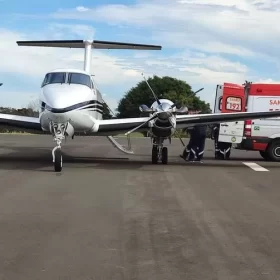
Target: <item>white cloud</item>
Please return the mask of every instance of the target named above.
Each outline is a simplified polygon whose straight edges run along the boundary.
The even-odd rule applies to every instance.
[[[79,6],[75,9],[79,12],[84,12],[89,10],[90,9],[83,7],[85,6]]]
[[[185,80],[191,84],[208,84],[213,85],[225,80],[232,81],[243,81],[247,70],[246,66],[236,62],[232,62],[217,56],[209,56],[199,52],[192,52],[186,51],[179,53],[172,54],[166,57],[159,53],[154,58],[152,52],[139,51],[139,53],[132,52],[130,56],[122,56],[118,57],[106,54],[106,51],[93,50],[92,73],[95,74],[95,79],[100,89],[105,86],[113,86],[123,88],[123,93],[128,90],[138,82],[142,80],[141,73],[144,72],[146,76],[158,75],[159,76],[173,76]],[[2,41],[0,47],[1,57],[0,72],[7,73],[21,74],[22,83],[27,76],[33,79],[38,86],[31,91],[38,90],[45,73],[56,68],[83,68],[83,50],[28,47],[17,47],[16,40],[41,39],[32,34],[27,35],[3,29],[0,29],[0,34]],[[81,33],[95,30],[83,25],[71,25],[57,24],[50,26],[47,34],[41,34],[42,37],[48,37],[54,29],[58,32]],[[110,101],[114,109],[121,96],[117,96],[114,101]],[[57,38],[57,33],[51,35]],[[16,82],[20,84],[21,80]],[[113,98],[111,94],[109,98]]]
[[[269,78],[265,78],[267,79],[260,79],[257,81],[255,82],[257,83],[272,84],[280,84],[280,80],[276,80]]]
[[[279,20],[280,12],[279,10],[280,6],[279,1],[268,0],[264,1],[240,0],[231,0],[227,1],[213,0],[182,0],[178,1],[154,0],[141,0],[138,4],[122,5],[104,5],[93,9],[87,8],[87,12],[79,13],[75,9],[63,10],[51,15],[56,18],[68,18],[103,22],[110,25],[130,26],[136,28],[149,28],[152,32],[151,40],[161,44],[165,47],[189,47],[211,52],[235,54],[242,56],[252,55],[255,53],[257,56],[264,55],[270,56],[279,54],[278,50],[280,30]]]
[[[225,59],[222,55],[229,54],[251,59],[268,58],[273,62],[279,54],[278,50],[280,31],[278,20],[280,14],[279,9],[279,1],[268,1],[230,0],[226,1],[210,0],[140,0],[138,4],[122,5],[105,5],[92,9],[88,7],[80,6],[70,10],[60,10],[53,14],[51,18],[89,20],[96,21],[115,26],[116,36],[119,31],[118,27],[129,27],[122,30],[122,39],[126,33],[128,42],[133,38],[139,42],[142,37],[142,43],[159,44],[163,46],[163,50],[169,47],[174,49],[173,53],[166,54],[159,52],[138,51],[123,55],[123,51],[115,52],[94,50],[93,55],[92,69],[99,87],[114,86],[124,93],[137,83],[142,80],[141,73],[144,72],[146,76],[156,75],[161,76],[167,75],[184,80],[194,87],[203,86],[208,89],[199,94],[210,103],[215,94],[215,85],[223,82],[242,83],[253,75],[246,65],[242,64],[238,59],[231,60]],[[98,33],[92,26],[81,24],[75,24],[53,23],[45,30],[39,34],[22,34],[7,30],[0,29],[0,35],[3,39],[0,45],[1,57],[0,72],[18,73],[32,77],[38,81],[38,88],[45,73],[51,69],[65,67],[83,67],[83,50],[29,47],[17,47],[15,40],[40,39],[61,39],[77,37],[84,39],[96,37]],[[114,98],[110,92],[110,101],[104,98],[112,108],[116,107],[121,95]],[[254,77],[259,78],[256,73],[259,69],[254,69]]]
[[[10,30],[0,29],[1,42],[0,47],[1,57],[0,72],[7,73],[17,73],[32,77],[36,79],[40,78],[43,79],[45,73],[56,68],[83,68],[83,64],[84,56],[83,49],[70,49],[30,47],[18,46],[15,41],[22,40],[27,40],[34,39],[33,34],[28,35],[11,31]],[[136,76],[136,72],[130,68],[130,63],[126,61],[123,61],[114,56],[106,54],[106,51],[93,50],[92,71],[96,76],[100,85],[107,85],[114,84],[118,85],[126,82]],[[79,25],[77,26],[57,25],[62,31],[72,29],[72,33],[79,32],[76,30],[81,30],[81,32],[91,30]],[[51,31],[54,27],[54,25],[50,25]],[[54,39],[52,37],[48,39]]]
[[[48,27],[49,31],[52,35],[52,37],[56,37],[58,39],[64,38],[70,36],[78,36],[84,38],[82,39],[87,39],[92,40],[95,34],[95,29],[90,26],[81,24],[60,24],[56,23],[54,24],[50,24]]]
[[[24,90],[25,89],[14,90],[6,89],[9,88],[5,83],[0,89],[0,94],[1,98],[0,107],[10,107],[17,108],[17,109],[25,107],[26,108],[31,102],[34,103],[38,98],[38,94],[36,91],[32,92]]]

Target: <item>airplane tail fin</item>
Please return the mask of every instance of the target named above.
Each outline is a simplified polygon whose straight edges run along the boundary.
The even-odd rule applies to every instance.
[[[90,72],[91,54],[91,48],[98,49],[120,49],[143,50],[161,50],[162,46],[154,45],[137,44],[131,43],[115,42],[105,41],[93,40],[91,41],[85,40],[42,40],[38,41],[17,41],[18,46],[30,46],[45,47],[68,48],[85,48],[84,69],[85,71]]]

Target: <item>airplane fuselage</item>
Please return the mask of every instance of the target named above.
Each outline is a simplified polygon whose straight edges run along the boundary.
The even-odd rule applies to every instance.
[[[102,120],[103,108],[102,96],[95,86],[89,74],[84,71],[74,70],[67,70],[67,71],[63,70],[57,70],[47,73],[42,85],[42,89],[39,100],[41,108],[40,109],[40,122],[43,130],[49,131],[49,125],[50,121],[57,123],[67,123],[71,124],[75,132],[93,132],[97,130],[95,128],[96,120]]]
[[[41,87],[42,89],[39,100],[41,106],[39,119],[43,130],[46,131],[50,131],[50,122],[55,123],[64,124],[68,123],[74,133],[93,133],[98,132],[98,120],[102,120],[103,110],[103,100],[101,94],[96,87],[91,77],[86,71],[80,70],[71,70],[59,69],[47,73]],[[164,110],[170,107],[173,103],[172,101],[165,99],[161,99],[162,105],[161,109],[162,113],[158,114],[157,118],[149,122],[150,134],[153,137],[159,137],[165,139],[170,137],[174,134],[176,126],[176,119],[174,115],[166,115]],[[150,107],[156,110],[158,109],[158,105],[156,102]]]

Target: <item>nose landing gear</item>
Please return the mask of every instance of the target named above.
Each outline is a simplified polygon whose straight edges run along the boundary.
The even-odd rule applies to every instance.
[[[52,150],[52,154],[54,166],[54,171],[57,172],[62,172],[63,160],[61,148],[61,144],[63,139],[65,139],[65,132],[67,128],[68,123],[64,124],[54,123],[50,123],[50,130],[52,133],[54,137],[54,141],[56,142],[56,147]]]
[[[154,139],[153,143],[152,154],[152,162],[153,164],[157,164],[160,159],[164,165],[168,163],[168,149],[167,147],[163,147],[163,142],[161,139],[157,140]]]

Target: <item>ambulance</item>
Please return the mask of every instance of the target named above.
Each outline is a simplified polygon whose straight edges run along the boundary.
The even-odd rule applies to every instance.
[[[242,150],[253,151],[259,151],[260,155],[266,160],[271,161],[280,161],[280,118],[271,118],[267,119],[262,119],[230,122],[220,123],[218,141],[220,142],[231,143],[233,148]],[[216,94],[214,110],[215,113],[240,112],[271,111],[280,110],[280,84],[262,84],[247,82],[246,80],[245,84],[241,85],[229,83],[225,83],[216,87]]]

